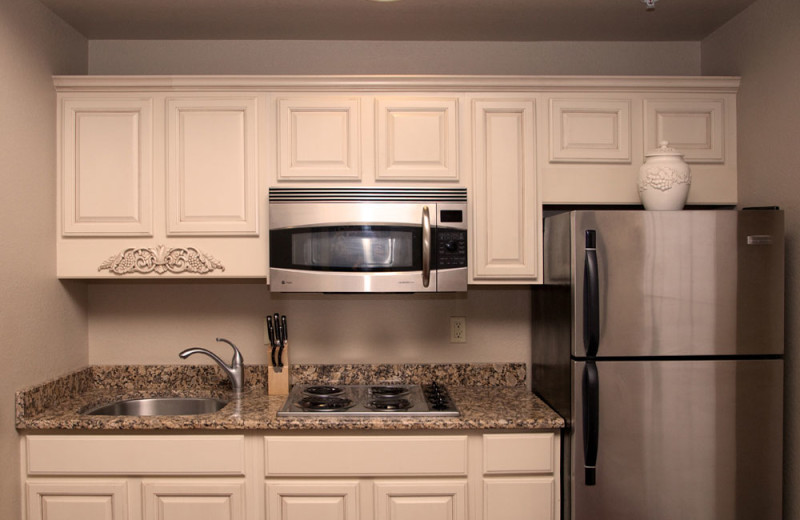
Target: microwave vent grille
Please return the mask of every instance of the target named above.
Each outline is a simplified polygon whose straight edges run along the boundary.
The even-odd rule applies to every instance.
[[[467,202],[467,188],[413,188],[391,187],[346,187],[342,188],[269,188],[269,202]]]

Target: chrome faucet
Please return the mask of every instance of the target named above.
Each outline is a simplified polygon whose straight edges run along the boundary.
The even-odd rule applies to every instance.
[[[232,389],[235,396],[241,395],[244,384],[244,367],[243,358],[238,348],[229,340],[222,338],[216,338],[216,342],[224,342],[228,344],[233,348],[234,353],[230,367],[222,359],[212,352],[203,348],[191,348],[181,351],[179,355],[183,360],[194,354],[204,354],[212,358],[222,369],[227,374],[232,386]]]

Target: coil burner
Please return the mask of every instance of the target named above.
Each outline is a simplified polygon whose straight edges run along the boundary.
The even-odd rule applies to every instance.
[[[375,399],[371,400],[367,403],[367,407],[374,410],[393,411],[399,411],[408,410],[412,405],[410,401],[405,399],[388,398],[390,399]]]
[[[459,416],[459,412],[443,385],[435,383],[425,385],[329,385],[321,384],[293,386],[284,405],[277,415],[282,417],[321,415],[354,416],[447,416]]]
[[[309,396],[302,399],[298,402],[298,406],[304,410],[313,411],[330,411],[343,410],[352,407],[354,403],[349,399],[334,397],[323,397]]]
[[[407,395],[410,391],[408,386],[370,386],[369,391],[370,395],[377,398],[394,398]]]
[[[345,390],[343,387],[335,386],[329,386],[320,385],[316,386],[309,386],[302,391],[306,394],[318,396],[335,396],[343,394]]]

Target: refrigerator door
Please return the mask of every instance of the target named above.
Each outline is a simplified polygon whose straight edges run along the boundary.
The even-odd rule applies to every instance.
[[[565,216],[547,234],[548,240],[568,240],[570,251],[554,245],[550,258],[569,256],[573,307],[572,354],[577,357],[591,356],[594,349],[598,357],[729,355],[783,355],[783,215],[781,211],[716,211],[699,210],[693,211],[577,211],[570,214],[570,238],[557,231],[566,227]],[[550,281],[560,273],[563,280],[564,266],[550,265]]]
[[[599,383],[597,397],[584,388],[587,362],[573,362],[574,397],[568,486],[572,488],[570,504],[573,520],[681,520],[780,519],[782,515],[782,402],[783,361],[778,359],[736,361],[592,361]],[[596,470],[587,472],[585,456],[595,444]],[[584,439],[585,431],[591,436],[592,424],[585,424],[585,417],[598,423],[596,439]],[[588,394],[589,399],[597,398],[597,409],[587,411],[582,397]]]

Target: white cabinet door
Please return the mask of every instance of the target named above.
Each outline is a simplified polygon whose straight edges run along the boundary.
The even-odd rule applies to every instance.
[[[245,520],[245,479],[183,479],[177,478],[142,482],[143,520]]]
[[[723,163],[725,159],[726,136],[724,123],[725,105],[725,98],[694,99],[690,98],[656,99],[649,98],[644,100],[644,151],[657,149],[662,141],[667,141],[684,155],[684,159],[690,163]]]
[[[688,94],[680,96],[647,96],[643,103],[644,134],[643,153],[658,148],[659,142],[668,141],[670,146],[681,152],[691,168],[692,181],[687,204],[735,204],[737,199],[736,110],[735,94]]]
[[[553,477],[533,477],[501,478],[484,478],[483,501],[484,520],[554,520],[559,513],[556,506],[556,485]]]
[[[297,477],[319,475],[326,476],[407,476],[438,475],[457,476],[466,475],[468,471],[467,451],[468,439],[467,435],[446,435],[432,436],[422,435],[346,436],[299,435],[291,436],[268,436],[264,437],[265,476]]]
[[[467,520],[467,481],[444,481],[417,479],[401,481],[380,480],[374,481],[375,520]]]
[[[539,224],[541,211],[538,203],[535,161],[535,138],[534,133],[535,103],[533,99],[473,99],[472,104],[472,122],[474,166],[473,215],[471,273],[471,282],[529,283],[536,280],[540,271]]]
[[[105,98],[78,97],[62,97],[59,112],[60,122],[59,157],[60,179],[59,192],[61,232],[64,236],[152,236],[152,188],[153,166],[152,151],[153,143],[152,98],[138,96]]]
[[[167,236],[200,235],[234,235],[245,236],[258,234],[259,186],[257,143],[259,138],[256,122],[256,96],[223,97],[195,97],[167,99],[167,173]]]
[[[376,127],[375,131],[377,151],[375,176],[377,180],[402,180],[455,181],[459,180],[458,143],[459,134],[458,119],[458,99],[454,97],[441,98],[391,97],[376,99]]]
[[[620,99],[563,97],[550,99],[549,114],[549,158],[551,163],[563,162],[592,163],[616,163],[631,164],[631,99]]]
[[[60,479],[29,479],[26,483],[27,507],[27,520],[128,520],[128,498],[126,481],[122,479],[80,480],[62,478]]]
[[[360,509],[359,482],[354,480],[316,480],[304,479],[295,481],[270,481],[266,483],[267,509],[267,519],[272,520],[357,520],[361,517],[359,513]]]
[[[358,181],[362,176],[362,133],[361,110],[362,101],[360,97],[332,96],[298,97],[293,95],[277,99],[278,172],[277,181],[314,181],[341,180]]]

